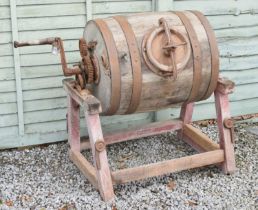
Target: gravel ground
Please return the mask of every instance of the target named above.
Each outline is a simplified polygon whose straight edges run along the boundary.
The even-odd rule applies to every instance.
[[[237,124],[236,130],[237,137],[235,146],[238,171],[233,175],[224,175],[214,166],[180,172],[156,178],[152,178],[115,187],[116,198],[114,202],[106,204],[102,202],[99,194],[90,184],[70,161],[67,154],[68,147],[67,143],[59,143],[46,146],[35,147],[31,149],[9,150],[0,152],[0,209],[58,209],[62,210],[83,209],[110,209],[114,210],[141,209],[227,209],[244,209],[249,210],[258,209],[258,179],[257,166],[258,159],[257,136],[250,133],[245,129],[255,124]],[[146,138],[138,140],[108,146],[108,156],[112,169],[124,168],[163,160],[196,153],[190,147],[179,141],[173,133]],[[200,128],[213,139],[218,139],[215,125]],[[83,152],[88,159],[92,159],[90,152]]]

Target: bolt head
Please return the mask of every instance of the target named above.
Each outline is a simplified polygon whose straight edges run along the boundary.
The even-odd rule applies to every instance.
[[[98,140],[97,142],[96,140],[95,147],[98,152],[99,152],[103,151],[105,148],[105,142],[102,140]]]
[[[225,119],[224,122],[224,126],[227,128],[232,128],[234,125],[234,123],[232,119]]]

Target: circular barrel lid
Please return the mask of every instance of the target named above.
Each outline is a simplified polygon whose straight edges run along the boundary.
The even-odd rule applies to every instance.
[[[153,29],[148,33],[144,37],[142,47],[143,56],[146,63],[150,70],[161,76],[169,77],[171,76],[175,76],[175,74],[184,68],[187,64],[190,58],[191,52],[191,48],[187,37],[183,34],[171,28],[169,28],[166,23],[166,26],[161,25]]]

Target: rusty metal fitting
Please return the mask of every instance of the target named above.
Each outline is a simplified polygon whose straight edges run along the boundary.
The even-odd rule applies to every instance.
[[[29,41],[22,42],[14,41],[14,46],[15,48],[28,46],[43,45],[51,45],[57,50],[55,50],[57,53],[60,52],[60,55],[62,67],[64,75],[65,76],[71,76],[79,74],[81,74],[81,70],[79,67],[69,68],[68,68],[67,64],[64,50],[63,43],[62,39],[59,37],[52,37],[48,38]]]
[[[105,144],[104,140],[97,140],[95,143],[95,147],[96,151],[101,152],[106,148],[106,144]]]
[[[97,58],[94,54],[94,51],[97,44],[98,43],[94,41],[87,43],[82,37],[79,41],[79,47],[82,60],[79,64],[75,65],[71,68],[68,67],[65,54],[63,43],[62,39],[59,37],[52,37],[48,38],[29,41],[21,42],[14,41],[14,47],[16,48],[20,47],[40,45],[52,45],[53,49],[52,52],[55,54],[60,53],[60,56],[62,68],[64,76],[74,76],[75,74],[76,80],[78,85],[76,87],[79,91],[86,88],[86,83],[90,84],[96,82],[94,83],[98,83],[100,74],[99,71]]]
[[[83,58],[83,57],[88,55],[88,50],[87,49],[88,47],[86,42],[85,39],[81,38],[79,40],[79,48],[81,57]]]
[[[96,47],[97,43],[96,41],[90,41],[88,44],[88,49],[89,53],[93,53]]]
[[[34,40],[22,42],[14,41],[14,46],[15,48],[28,46],[43,45],[51,45],[55,42],[57,41],[57,37],[49,37],[49,38]]]
[[[187,64],[191,56],[191,49],[190,45],[187,41],[187,37],[182,33],[177,30],[170,27],[167,20],[164,18],[159,18],[159,26],[154,28],[153,30],[149,32],[145,35],[142,43],[143,57],[146,64],[151,70],[161,76],[177,79],[177,75]],[[153,50],[157,47],[161,50]],[[161,37],[164,35],[165,39]],[[168,66],[168,62],[171,63]]]
[[[85,77],[85,83],[90,84],[95,83],[93,82],[98,83],[99,79],[99,71],[97,59],[95,55],[94,56],[94,51],[97,44],[98,43],[93,41],[88,43],[87,43],[85,39],[83,38],[82,37],[79,41],[79,48],[82,60],[81,65],[81,70],[83,75],[84,73]],[[83,86],[82,89],[84,88]]]
[[[96,161],[96,166],[98,170],[101,168],[100,155],[99,157],[100,153],[100,152],[104,151],[106,147],[106,145],[103,139],[100,139],[96,141],[95,144],[95,151],[96,149],[95,153]]]
[[[107,58],[103,53],[101,56],[101,60],[102,64],[104,67],[104,68],[108,70],[109,68],[109,66]]]
[[[230,130],[231,140],[231,141],[234,145],[235,140],[234,129],[234,123],[233,119],[229,118],[225,118],[223,122],[224,127]]]
[[[229,129],[233,128],[234,126],[234,121],[230,118],[225,118],[223,124],[225,125],[223,126]]]
[[[96,55],[92,55],[91,59],[92,61],[92,63],[94,67],[94,83],[97,84],[99,83],[100,79],[100,72],[98,59]]]

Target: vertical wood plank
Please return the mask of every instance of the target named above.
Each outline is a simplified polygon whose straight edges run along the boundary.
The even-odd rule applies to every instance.
[[[188,104],[183,104],[181,108],[180,114],[180,118],[183,122],[183,124],[187,124],[191,123],[192,119],[194,104],[193,102]]]
[[[93,15],[92,6],[92,0],[86,0],[86,15],[87,21],[91,20]]]
[[[180,115],[180,121],[181,119],[183,123],[184,124],[182,125],[191,123],[192,119],[194,105],[193,101],[192,103],[185,104],[185,103],[181,106]],[[183,138],[183,128],[177,132],[177,137],[182,140],[185,140],[186,142],[186,138]],[[187,143],[189,143],[188,141]]]
[[[20,58],[19,48],[14,48],[13,51],[14,65],[15,71],[16,91],[17,102],[18,118],[19,131],[19,135],[23,136],[24,134],[24,126],[23,99],[22,86],[21,81],[21,77]],[[16,0],[10,0],[11,21],[12,37],[12,41],[19,40],[18,33],[17,19],[16,10]]]
[[[104,201],[108,201],[113,199],[114,197],[113,182],[112,184],[111,174],[107,158],[107,154],[106,149],[100,152],[99,151],[97,156],[95,149],[95,143],[100,140],[103,140],[103,135],[100,121],[99,114],[89,115],[85,109],[84,113],[85,113],[86,122],[88,129],[93,156],[95,166],[97,174],[98,182],[98,187],[101,195]],[[95,161],[98,161],[98,165],[101,167],[97,167],[97,162]]]
[[[232,142],[231,133],[230,129],[225,128],[224,124],[224,120],[227,118],[231,118],[230,117],[229,103],[228,94],[223,94],[219,91],[215,91],[214,96],[215,94],[215,101],[217,117],[217,121],[218,125],[220,142],[220,148],[224,150],[225,160],[222,164],[222,169],[224,173],[229,174],[233,173],[236,169],[234,151],[234,147]]]
[[[173,10],[174,6],[174,0],[157,0],[156,3],[156,10],[159,11],[168,11]]]
[[[75,99],[74,101],[70,95],[68,95],[67,98],[68,102],[67,115],[68,136],[68,140],[71,148],[73,151],[80,151],[80,106],[76,103]]]

